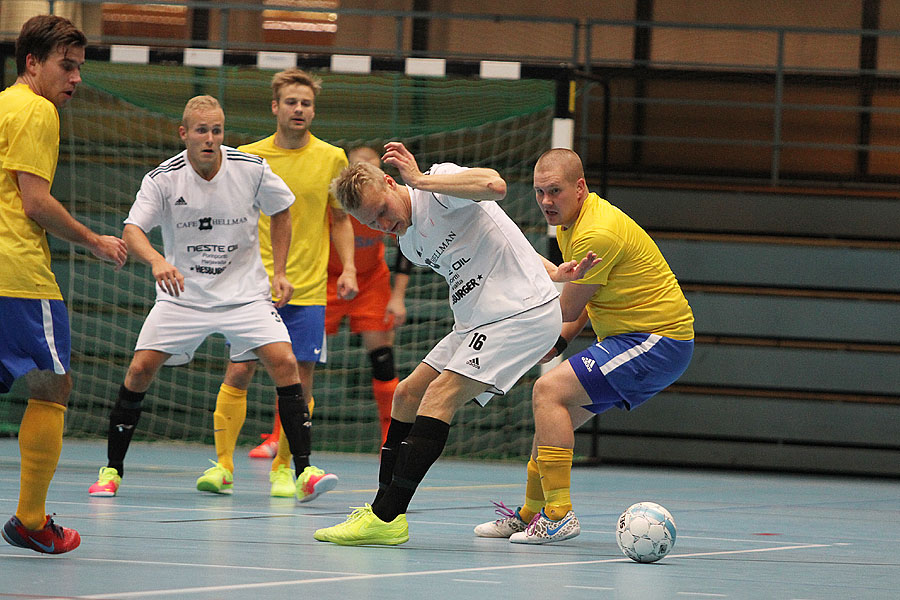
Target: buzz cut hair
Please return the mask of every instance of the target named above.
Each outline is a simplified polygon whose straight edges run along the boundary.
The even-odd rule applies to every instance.
[[[57,48],[80,47],[85,47],[87,43],[86,36],[72,22],[65,18],[53,15],[40,15],[29,18],[23,25],[15,43],[15,52],[17,73],[18,77],[26,73],[26,60],[29,53],[40,63],[44,63]]]
[[[209,95],[201,95],[191,98],[186,104],[183,113],[181,125],[187,127],[187,119],[191,113],[201,110],[213,110],[217,109],[221,110],[221,106],[217,99]]]
[[[330,192],[341,204],[346,212],[350,212],[359,209],[362,203],[362,194],[365,189],[374,186],[379,189],[385,187],[384,172],[370,163],[364,161],[355,163],[345,168],[330,184]]]
[[[535,165],[534,171],[547,170],[553,169],[558,171],[569,181],[573,183],[584,177],[584,173],[583,164],[579,155],[570,149],[562,148],[554,148],[543,153],[539,158]]]
[[[321,92],[322,86],[321,79],[298,68],[292,68],[278,72],[273,76],[271,84],[273,96],[273,100],[277,103],[280,99],[280,95],[281,89],[288,85],[297,84],[307,86],[311,88],[315,98]]]

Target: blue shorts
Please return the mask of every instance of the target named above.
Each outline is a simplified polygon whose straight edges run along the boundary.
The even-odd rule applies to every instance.
[[[592,404],[583,407],[590,411],[599,414],[613,407],[631,410],[675,382],[688,367],[693,353],[694,340],[680,341],[653,334],[634,333],[610,336],[568,359],[579,381],[590,397]]]
[[[302,306],[289,304],[278,309],[283,321],[289,332],[294,355],[299,362],[314,362],[325,363],[327,356],[325,337],[325,305]]]
[[[0,297],[0,393],[7,393],[16,379],[35,369],[51,371],[61,375],[69,372],[71,351],[70,330],[66,306],[62,300],[32,299]]]

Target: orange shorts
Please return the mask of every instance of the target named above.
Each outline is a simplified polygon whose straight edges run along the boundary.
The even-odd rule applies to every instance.
[[[359,333],[366,331],[390,331],[393,326],[393,317],[385,321],[386,308],[391,296],[390,271],[385,265],[383,269],[358,277],[359,294],[350,301],[339,299],[336,294],[336,278],[329,274],[327,285],[327,298],[325,324],[326,335],[337,333],[344,316],[349,317],[351,333]]]

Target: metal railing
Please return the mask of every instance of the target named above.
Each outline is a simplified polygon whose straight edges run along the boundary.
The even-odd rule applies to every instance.
[[[900,152],[900,107],[892,106],[894,92],[900,89],[900,58],[894,60],[891,50],[900,47],[900,30],[772,26],[536,17],[524,15],[424,12],[337,7],[324,1],[320,7],[270,3],[159,0],[155,5],[184,8],[188,17],[203,12],[209,23],[218,23],[213,36],[183,39],[100,35],[99,43],[218,48],[224,51],[290,51],[310,58],[330,54],[365,54],[390,58],[429,57],[456,61],[503,60],[552,68],[580,82],[576,147],[593,169],[645,176],[682,172],[772,185],[802,181],[827,181],[841,185],[873,187],[900,183],[890,166]],[[272,10],[301,15],[332,15],[338,31],[325,45],[247,40],[231,25],[242,16]],[[669,125],[699,110],[712,121],[722,112],[759,123],[746,135],[724,127],[725,136],[702,126],[690,131],[673,131]],[[687,162],[693,153],[722,160],[703,171],[681,162],[651,157],[672,148],[683,149]],[[363,24],[380,32],[363,40],[341,37],[342,27]],[[423,24],[442,29],[441,44],[415,37]],[[748,96],[706,92],[735,79]],[[743,156],[752,158],[752,169],[729,167]],[[97,0],[82,0],[81,6],[111,5]],[[119,0],[118,5],[145,5],[141,0]],[[603,139],[603,123],[613,123],[608,139]],[[695,88],[687,95],[679,82],[691,82]],[[616,46],[602,43],[606,38],[625,40]],[[818,51],[835,46],[847,51],[830,53]],[[639,38],[645,41],[643,55],[634,41]],[[733,48],[754,47],[748,55]],[[16,32],[4,31],[0,36],[14,37]],[[825,155],[817,166],[812,158]],[[62,4],[51,0],[51,10]]]

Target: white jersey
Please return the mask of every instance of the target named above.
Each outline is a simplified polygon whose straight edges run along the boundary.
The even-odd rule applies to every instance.
[[[270,299],[270,284],[260,256],[258,225],[260,210],[268,216],[285,210],[294,202],[294,196],[283,180],[273,173],[264,159],[222,145],[222,162],[218,171],[211,181],[204,180],[190,164],[185,151],[165,161],[145,176],[125,223],[137,226],[146,233],[159,225],[162,232],[165,259],[179,270],[185,279],[185,289],[177,298],[157,288],[157,300],[198,308],[210,308],[242,304],[261,299]]]
[[[455,321],[454,331],[465,332],[481,325],[501,320],[546,303],[559,295],[539,256],[517,226],[495,201],[480,202],[408,188],[410,195],[412,224],[399,239],[401,252],[414,264],[429,267],[444,276],[449,286],[449,298]],[[432,165],[429,174],[456,173],[465,169],[450,162]]]

